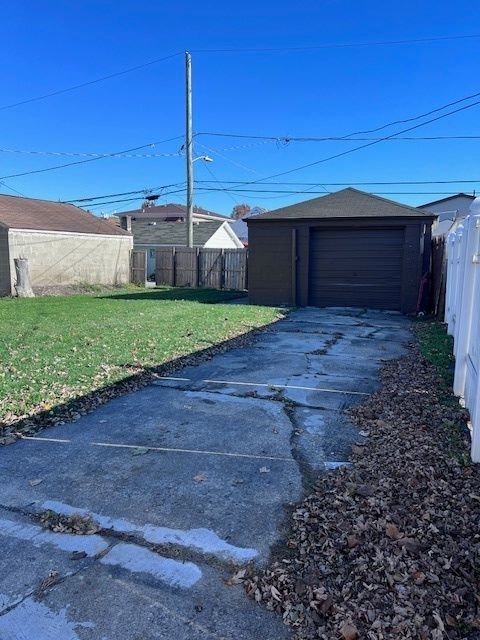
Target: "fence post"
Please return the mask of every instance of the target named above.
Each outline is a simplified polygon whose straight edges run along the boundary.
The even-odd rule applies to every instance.
[[[448,234],[447,243],[446,255],[447,267],[446,297],[445,310],[445,321],[448,326],[448,334],[451,334],[451,327],[453,308],[453,295],[454,265],[455,245],[456,235],[454,231]]]
[[[172,286],[176,287],[176,248],[172,246]]]
[[[195,260],[196,270],[195,287],[200,287],[200,248],[196,246],[196,262]]]
[[[225,250],[226,249],[222,248],[220,258],[221,264],[220,285],[220,289],[224,290],[225,286],[226,277],[225,268]]]
[[[475,228],[476,222],[473,216],[468,216],[464,222],[463,250],[460,260],[460,276],[457,286],[459,290],[457,320],[455,324],[455,350],[456,356],[454,382],[454,393],[458,396],[464,396],[467,367],[467,358],[471,336],[473,303],[475,288],[475,279],[476,271],[473,259],[479,230]]]

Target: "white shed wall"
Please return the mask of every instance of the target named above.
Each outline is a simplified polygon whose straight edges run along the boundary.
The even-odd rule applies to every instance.
[[[82,283],[115,285],[128,284],[130,277],[130,254],[133,244],[133,238],[128,236],[108,236],[104,235],[10,229],[8,233],[10,260],[10,272],[11,292],[14,293],[15,277],[14,258],[22,257],[28,259],[32,287],[47,287]]]

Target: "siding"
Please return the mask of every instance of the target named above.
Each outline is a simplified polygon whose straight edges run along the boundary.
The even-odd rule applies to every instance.
[[[361,229],[370,229],[374,230],[394,228],[403,234],[402,255],[396,278],[401,283],[400,304],[394,305],[405,313],[415,312],[422,273],[422,260],[425,265],[429,265],[429,228],[433,219],[423,216],[401,218],[337,218],[285,220],[249,219],[249,299],[254,304],[283,304],[305,306],[312,303],[310,296],[310,275],[315,257],[311,253],[311,237],[317,229],[340,229],[351,230],[353,235]],[[331,260],[335,259],[335,241],[333,237],[329,249]],[[348,296],[338,299],[338,306],[349,306]],[[292,233],[295,233],[295,245],[296,257],[292,260]],[[378,247],[372,249],[373,253],[384,251]]]
[[[250,225],[249,230],[249,274],[248,279],[249,301],[253,304],[278,305],[290,305],[294,304],[292,289],[292,225],[275,222]]]
[[[236,243],[225,227],[226,226],[222,226],[205,242],[204,247],[207,248],[242,248],[243,246],[240,241]]]
[[[0,296],[11,295],[11,287],[10,264],[9,257],[8,234],[8,230],[0,226]]]
[[[82,283],[101,284],[125,284],[129,282],[129,266],[132,236],[105,236],[90,234],[80,234],[64,232],[41,232],[22,230],[9,230],[11,282],[14,286],[14,258],[23,257],[29,259],[29,268],[32,287],[39,288]]]

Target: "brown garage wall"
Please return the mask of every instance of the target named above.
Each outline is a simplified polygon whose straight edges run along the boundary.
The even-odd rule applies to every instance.
[[[8,229],[0,227],[0,296],[4,296],[11,295],[11,288],[10,265],[9,255],[8,234]]]
[[[253,304],[286,304],[304,306],[309,304],[310,235],[313,228],[346,228],[351,229],[370,228],[374,229],[391,227],[404,229],[403,254],[401,272],[401,311],[405,313],[415,312],[422,273],[422,261],[428,266],[428,255],[424,255],[423,250],[429,251],[429,242],[422,242],[424,231],[430,232],[431,218],[419,217],[376,218],[345,218],[278,220],[249,220],[249,298]],[[292,249],[292,233],[295,233],[296,260]],[[292,287],[292,273],[295,273],[295,286]]]
[[[292,225],[288,223],[273,223],[275,224],[262,223],[249,226],[249,253],[248,278],[249,300],[251,304],[276,305],[295,305],[292,295]]]

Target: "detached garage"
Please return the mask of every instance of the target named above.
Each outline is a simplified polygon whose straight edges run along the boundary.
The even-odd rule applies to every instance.
[[[311,306],[348,306],[401,311],[405,313],[415,312],[422,278],[429,270],[431,226],[435,217],[430,213],[351,188],[335,193],[249,218],[249,299],[252,304],[262,304]]]

